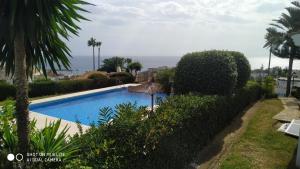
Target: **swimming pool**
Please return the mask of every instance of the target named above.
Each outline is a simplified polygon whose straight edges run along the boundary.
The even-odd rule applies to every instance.
[[[151,96],[147,94],[143,93],[136,93],[128,92],[127,88],[119,88],[121,89],[116,89],[105,91],[92,93],[73,97],[62,99],[45,102],[32,104],[31,103],[29,107],[30,111],[35,112],[54,117],[61,119],[67,120],[73,122],[79,120],[82,124],[89,125],[94,122],[97,122],[99,114],[99,109],[105,107],[109,107],[114,109],[116,105],[124,103],[135,103],[139,106],[151,106]],[[162,93],[157,93],[154,98],[160,97],[164,98],[166,95]]]

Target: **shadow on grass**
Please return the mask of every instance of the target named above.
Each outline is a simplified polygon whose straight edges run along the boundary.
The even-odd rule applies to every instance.
[[[247,108],[246,111],[239,113],[232,121],[229,126],[227,126],[224,130],[217,134],[209,145],[208,145],[203,149],[200,152],[190,165],[185,168],[186,169],[195,169],[201,165],[203,165],[199,168],[206,168],[212,164],[208,162],[214,158],[218,159],[217,155],[221,155],[224,148],[225,150],[232,145],[231,144],[225,145],[224,145],[226,141],[223,140],[227,139],[225,138],[234,132],[234,136],[238,130],[242,127],[243,123],[243,119],[242,119],[245,114],[253,105]]]
[[[300,169],[296,167],[296,163],[297,151],[297,146],[294,151],[293,156],[290,162],[289,163],[287,168],[290,169]]]

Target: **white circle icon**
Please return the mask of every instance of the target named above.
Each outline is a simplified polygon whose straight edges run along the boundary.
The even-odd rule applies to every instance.
[[[16,155],[16,160],[18,161],[22,161],[23,159],[23,155],[19,153],[17,154]]]
[[[8,153],[7,158],[9,161],[13,161],[15,157],[14,154],[9,154]]]

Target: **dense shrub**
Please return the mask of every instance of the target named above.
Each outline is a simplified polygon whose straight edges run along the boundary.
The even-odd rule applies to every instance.
[[[42,159],[42,161],[29,162],[26,164],[28,169],[29,168],[47,169],[52,168],[65,168],[64,166],[68,164],[70,160],[74,158],[74,156],[78,151],[78,144],[75,142],[71,142],[67,140],[67,127],[60,130],[59,126],[61,126],[61,121],[51,122],[46,125],[43,129],[37,129],[35,120],[30,121],[30,132],[29,136],[30,150],[29,152],[36,153],[50,153],[54,152],[60,154],[58,153],[62,153],[65,155],[61,157],[61,161],[53,162],[48,162],[44,159],[49,158],[53,158],[48,155],[36,157]],[[0,168],[7,169],[19,168],[15,159],[13,162],[7,161],[7,154],[10,153],[17,154],[18,143],[16,123],[15,114],[15,107],[13,101],[6,101],[0,112]]]
[[[181,93],[198,92],[204,94],[215,94],[224,95],[231,94],[235,86],[237,77],[236,66],[233,58],[227,53],[229,52],[213,50],[212,51],[196,52],[187,54],[183,56],[177,65],[175,75],[175,83],[174,85],[176,93]]]
[[[35,97],[48,95],[61,94],[76,92],[106,87],[115,85],[116,84],[114,80],[110,79],[93,79],[95,80],[89,79],[83,79],[79,80],[71,80],[51,81],[46,81],[31,83],[30,85],[29,96],[31,97]]]
[[[55,94],[57,89],[57,85],[54,81],[48,80],[44,81],[38,81],[29,84],[29,96],[32,97],[42,96],[47,95],[51,95]]]
[[[94,84],[94,80],[89,79],[86,79],[82,80],[68,80],[58,81],[57,84],[57,93],[61,93],[81,91],[90,89],[94,89],[96,88],[96,84]]]
[[[49,95],[62,94],[76,92],[87,90],[96,89],[106,87],[113,86],[118,84],[116,80],[115,79],[111,79],[107,77],[101,78],[97,78],[100,76],[96,75],[98,76],[93,76],[94,79],[90,79],[70,80],[63,80],[57,81],[45,80],[33,81],[35,82],[29,84],[29,97],[37,97]],[[0,101],[6,99],[10,97],[14,98],[15,97],[15,93],[16,91],[14,86],[6,83],[0,83]]]
[[[5,82],[0,82],[0,101],[10,97],[13,98],[15,97],[16,90],[14,86],[9,84]]]
[[[277,94],[274,93],[275,85],[275,80],[272,78],[274,77],[268,76],[264,78],[262,82],[262,89],[264,94],[266,98],[273,98],[277,97]]]
[[[87,78],[90,79],[96,79],[107,80],[109,77],[103,73],[99,72],[95,72],[91,74],[89,74]]]
[[[131,74],[127,72],[114,72],[116,73],[112,73],[109,75],[111,79],[113,79],[119,82],[126,83],[133,83],[135,81],[135,77]]]
[[[237,66],[237,71],[238,75],[237,78],[236,87],[237,89],[240,88],[244,87],[249,79],[251,74],[251,68],[249,62],[246,57],[242,53],[234,51],[228,51],[228,52],[234,59]]]
[[[112,79],[106,79],[108,80],[100,79],[82,79],[80,80],[72,80],[50,81],[40,81],[32,83],[29,84],[29,97],[37,97],[51,95],[59,94],[63,94],[75,92],[80,92],[80,91],[96,89],[106,87],[117,85],[117,84],[116,80]],[[12,85],[0,83],[0,101],[6,99],[10,97],[14,98],[15,96],[15,87]]]
[[[238,90],[234,96],[211,96],[183,95],[170,97],[164,102],[160,106],[149,118],[145,119],[145,116],[150,115],[143,109],[130,104],[121,105],[116,107],[116,112],[117,116],[112,123],[92,127],[87,133],[76,137],[72,139],[80,141],[81,149],[79,160],[92,167],[103,169],[107,168],[114,169],[180,169],[191,162],[196,153],[200,151],[219,132],[231,122],[234,117],[252,103],[259,99],[261,94],[261,88],[256,84],[249,84],[245,87]]]
[[[169,93],[171,92],[172,82],[173,81],[174,81],[175,72],[175,68],[170,68],[172,69],[166,69],[158,71],[156,77],[157,82],[161,85],[163,90],[165,91],[163,92]]]
[[[292,91],[291,94],[293,96],[297,98],[298,99],[300,99],[300,87],[298,87],[294,86]]]
[[[121,67],[119,68],[124,69],[126,64],[128,65],[128,64],[132,62],[132,59],[128,58],[126,58],[115,56],[116,57],[107,58],[103,60],[103,64],[100,69],[97,70],[100,71],[111,72],[115,72],[117,71],[117,67]]]

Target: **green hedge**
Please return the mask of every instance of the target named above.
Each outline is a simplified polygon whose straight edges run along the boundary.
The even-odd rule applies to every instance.
[[[96,127],[92,127],[87,133],[72,139],[78,140],[81,146],[81,150],[79,158],[88,166],[93,168],[128,169],[181,169],[192,161],[199,151],[207,145],[212,140],[215,135],[226,127],[238,113],[243,112],[247,107],[260,98],[261,94],[261,89],[256,83],[246,85],[243,89],[238,90],[234,96],[211,96],[183,95],[170,97],[160,105],[155,114],[153,114],[147,119],[142,121],[147,113],[145,110],[131,105],[124,105],[116,107],[116,113],[120,115],[114,119],[113,124],[107,124]]]
[[[300,99],[300,87],[293,86],[295,87],[292,88],[294,88],[291,93],[291,95],[297,98],[298,99]]]
[[[273,77],[269,76],[268,76],[264,78],[262,82],[262,88],[265,98],[274,98],[278,97],[276,93],[274,92],[275,88],[276,82]]]
[[[103,73],[101,72],[95,72],[93,73],[87,76],[89,77],[86,78],[91,79],[100,79],[107,80],[109,77]]]
[[[0,101],[3,100],[4,100],[10,97],[13,98],[15,97],[16,90],[15,87],[5,82],[0,82]]]
[[[251,67],[248,60],[247,59],[244,55],[245,54],[235,51],[227,51],[234,59],[237,66],[237,71],[238,75],[237,77],[236,88],[238,89],[244,87],[249,79],[251,74]]]
[[[158,71],[156,77],[157,82],[161,85],[164,92],[169,93],[171,92],[172,82],[173,79],[174,81],[175,72],[175,68],[169,68],[171,69],[166,69]]]
[[[57,89],[57,85],[54,81],[46,80],[44,81],[38,81],[29,84],[29,97],[36,97],[40,96],[51,95],[55,94]]]
[[[118,82],[125,83],[133,83],[135,81],[135,77],[131,74],[127,72],[117,72],[109,74],[110,78],[116,80],[117,82],[118,84]]]
[[[29,97],[37,97],[49,95],[62,94],[76,92],[106,87],[117,85],[117,83],[115,79],[111,79],[107,78],[108,79],[91,79],[73,80],[69,80],[53,81],[49,80],[37,81],[29,84]],[[14,86],[6,83],[0,83],[0,101],[6,99],[10,97],[14,98],[15,96],[16,90]]]
[[[48,95],[61,94],[76,92],[106,87],[112,86],[116,84],[115,80],[111,79],[84,79],[82,80],[72,80],[52,81],[46,81],[31,83],[29,86],[29,96],[32,97],[36,97]]]
[[[199,92],[197,93],[212,95],[210,94],[226,95],[231,94],[236,85],[237,75],[237,67],[235,62],[233,58],[226,51],[222,51],[212,50],[213,51],[208,51],[189,53],[182,57],[178,63],[176,68],[174,88],[176,93],[181,94],[192,92]]]

